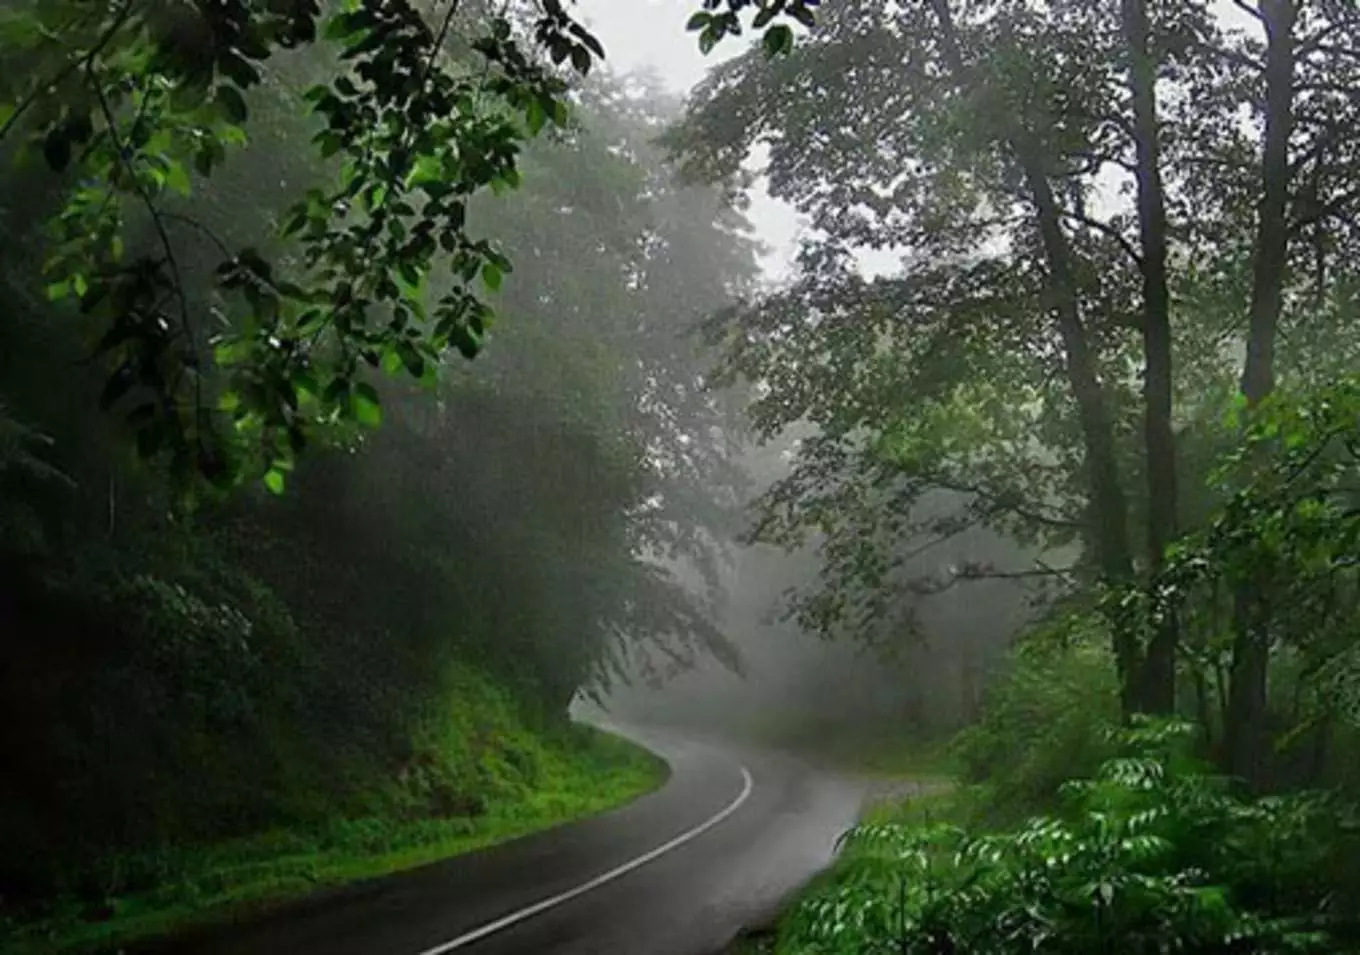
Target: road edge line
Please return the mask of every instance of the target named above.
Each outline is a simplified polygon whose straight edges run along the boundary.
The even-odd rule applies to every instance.
[[[450,940],[419,952],[418,955],[443,955],[494,934],[600,887],[646,864],[691,841],[723,821],[739,809],[752,793],[754,781],[745,765],[739,767],[743,780],[743,789],[736,799],[711,818],[642,855],[605,872],[571,889],[545,899],[480,926]]]

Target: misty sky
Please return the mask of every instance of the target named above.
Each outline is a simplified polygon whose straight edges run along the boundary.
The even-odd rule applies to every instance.
[[[670,89],[683,93],[702,79],[707,69],[715,63],[739,54],[748,42],[745,37],[726,41],[707,57],[699,52],[696,34],[685,31],[686,20],[701,5],[697,0],[578,0],[577,8],[606,48],[607,65],[619,74],[651,66]],[[772,253],[764,262],[767,273],[774,277],[786,274],[788,261],[793,251],[799,219],[788,206],[759,192],[754,195],[750,217],[760,240],[771,247]]]

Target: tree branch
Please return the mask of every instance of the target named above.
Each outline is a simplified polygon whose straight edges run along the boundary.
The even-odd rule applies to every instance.
[[[1079,569],[1076,565],[1059,568],[1042,566],[1026,570],[1008,571],[998,571],[963,565],[963,573],[952,572],[947,580],[942,582],[926,580],[911,581],[907,586],[914,593],[924,596],[934,596],[945,592],[962,582],[973,582],[987,580],[1019,580],[1061,577],[1070,577]]]
[[[1206,41],[1199,41],[1192,44],[1202,51],[1263,74],[1266,68],[1264,63],[1240,51],[1217,46]]]
[[[24,115],[36,102],[40,97],[50,92],[76,73],[82,70],[89,71],[95,58],[103,51],[125,24],[130,16],[134,5],[133,0],[126,0],[109,26],[85,55],[69,62],[50,79],[41,84],[18,104],[14,112],[0,128],[0,142],[4,139]]]
[[[1065,211],[1061,213],[1063,218],[1091,228],[1116,242],[1123,251],[1141,268],[1143,264],[1143,257],[1136,247],[1117,229],[1108,223],[1074,211]]]
[[[1360,184],[1356,184],[1350,189],[1335,197],[1330,202],[1316,204],[1303,215],[1299,216],[1291,225],[1292,232],[1296,234],[1304,228],[1321,221],[1344,213],[1347,206],[1360,200]]]
[[[1009,512],[1023,519],[1053,527],[1072,529],[1081,529],[1087,526],[1084,522],[1048,515],[1025,507],[1013,501],[1003,492],[997,492],[978,485],[974,485],[936,475],[923,475],[922,480],[938,489],[973,495],[989,502],[995,512]]]
[[[98,102],[116,152],[117,160],[128,176],[136,193],[149,214],[165,255],[179,309],[181,325],[193,363],[197,365],[199,357],[181,271],[162,214],[130,163],[129,154],[118,131],[117,121],[91,59],[86,66],[87,77]],[[195,366],[195,415],[200,414],[204,407],[202,397],[202,376]],[[201,436],[196,431],[196,438],[201,442]]]
[[[234,256],[221,238],[208,226],[190,216],[174,212],[160,211],[159,214],[164,220],[181,223],[190,227],[208,239],[226,259],[232,259]]]

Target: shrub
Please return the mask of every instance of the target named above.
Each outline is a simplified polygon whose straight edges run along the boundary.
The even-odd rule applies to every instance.
[[[1014,820],[1049,805],[1065,780],[1094,771],[1111,753],[1107,731],[1119,721],[1118,691],[1105,627],[1094,615],[1064,614],[1032,632],[1012,653],[1010,670],[992,685],[984,702],[980,721],[961,732],[950,748],[964,782],[985,784],[1006,796],[993,807],[999,820]]]
[[[1011,831],[975,836],[954,825],[869,824],[847,833],[834,880],[797,909],[785,927],[780,950],[803,953],[1033,953],[1291,952],[1334,951],[1331,930],[1337,926],[1326,875],[1347,850],[1339,809],[1319,794],[1260,800],[1241,799],[1189,757],[1195,730],[1183,723],[1145,722],[1110,735],[1116,754],[1093,777],[1063,786],[1064,810],[1058,815],[1032,818]]]

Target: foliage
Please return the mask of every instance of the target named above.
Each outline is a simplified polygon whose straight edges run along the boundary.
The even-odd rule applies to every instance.
[[[48,547],[49,529],[45,527],[40,512],[28,503],[32,498],[70,490],[71,479],[43,458],[42,449],[52,443],[50,439],[10,416],[4,405],[0,403],[0,543],[0,550],[7,557],[41,553]]]
[[[1318,389],[1302,392],[1280,391],[1249,413],[1239,405],[1229,409],[1228,429],[1245,425],[1244,438],[1223,460],[1212,479],[1221,504],[1201,528],[1173,546],[1153,599],[1139,606],[1147,628],[1167,613],[1178,613],[1187,627],[1185,658],[1205,689],[1218,685],[1218,692],[1202,709],[1216,718],[1223,695],[1221,674],[1231,664],[1224,598],[1238,588],[1251,585],[1263,598],[1251,622],[1254,638],[1272,647],[1291,684],[1277,694],[1275,713],[1284,750],[1331,733],[1332,721],[1357,722],[1357,666],[1354,618],[1360,538],[1354,483],[1360,386],[1347,374]],[[1295,770],[1316,776],[1322,766]]]
[[[1114,741],[1121,754],[1107,761],[1094,777],[1066,785],[1064,810],[1057,816],[1032,818],[1012,831],[975,835],[951,825],[867,824],[847,834],[834,878],[795,910],[780,937],[781,952],[1086,952],[1109,951],[1278,952],[1329,951],[1329,931],[1344,913],[1333,908],[1325,878],[1326,868],[1346,852],[1336,807],[1320,797],[1304,795],[1256,801],[1237,798],[1186,755],[1194,734],[1189,725],[1144,723],[1118,733]]]
[[[333,428],[288,473],[290,495],[245,490],[183,510],[175,476],[126,450],[129,429],[96,413],[104,370],[87,362],[90,329],[80,318],[19,293],[36,267],[31,230],[4,237],[2,274],[15,304],[0,323],[0,374],[15,420],[33,421],[4,444],[2,513],[31,512],[44,528],[43,552],[6,553],[0,587],[0,735],[0,892],[9,906],[75,897],[78,918],[98,918],[107,897],[156,896],[198,856],[273,829],[310,833],[350,824],[423,859],[471,845],[464,830],[503,831],[489,818],[512,807],[540,825],[575,809],[550,797],[557,781],[593,765],[593,750],[528,738],[559,738],[570,698],[636,663],[664,675],[712,649],[734,664],[730,646],[712,622],[703,585],[683,587],[677,567],[715,564],[731,516],[724,401],[704,389],[704,358],[685,328],[752,279],[755,253],[738,217],[703,190],[680,190],[646,147],[651,122],[676,107],[603,80],[580,91],[575,124],[520,157],[526,180],[512,197],[479,197],[468,209],[517,260],[535,260],[535,283],[506,283],[500,294],[516,315],[473,374],[451,374],[430,390],[381,381],[382,429]],[[253,147],[214,173],[218,187],[185,199],[176,209],[219,237],[248,236],[269,225],[278,178],[293,188],[317,172],[304,146],[312,132],[293,95],[324,62],[278,62],[277,84],[253,93]],[[0,179],[0,204],[20,218],[46,200],[23,173]],[[490,713],[510,713],[528,729],[503,750],[482,738]],[[247,852],[267,895],[267,838]],[[214,253],[185,245],[183,264],[213,266]],[[335,879],[358,870],[343,845],[332,870]],[[218,896],[212,887],[173,903],[187,910]],[[425,282],[432,293],[459,280],[436,268]],[[281,861],[289,892],[304,878]],[[211,297],[200,281],[189,288],[194,302]]]
[[[227,907],[242,912],[261,902],[275,902],[327,886],[411,868],[611,808],[657,786],[664,777],[665,765],[626,741],[581,726],[548,730],[527,721],[488,680],[469,671],[459,674],[457,689],[471,692],[452,715],[461,737],[444,728],[437,748],[426,752],[434,772],[460,776],[467,785],[479,774],[495,791],[476,815],[426,812],[412,798],[423,793],[409,780],[394,784],[377,810],[365,815],[327,818],[210,845],[174,843],[111,856],[99,906],[107,906],[106,919],[89,921],[89,905],[71,896],[52,898],[44,912],[7,925],[0,913],[0,929],[8,930],[6,953],[74,951],[129,942],[184,927]],[[466,732],[470,723],[482,726],[481,734]]]
[[[465,199],[480,188],[518,181],[513,162],[525,138],[549,119],[565,124],[564,81],[522,53],[509,19],[495,16],[467,42],[481,62],[451,67],[443,51],[458,5],[447,4],[436,29],[406,0],[347,3],[325,16],[315,1],[275,7],[244,2],[197,6],[121,3],[92,18],[81,4],[43,0],[9,12],[7,37],[26,67],[4,111],[4,133],[20,127],[51,168],[79,179],[53,223],[54,239],[46,267],[51,299],[75,296],[88,320],[105,328],[100,350],[113,368],[101,402],[108,407],[137,391],[131,415],[145,456],[167,449],[180,474],[194,468],[216,483],[230,486],[240,469],[233,456],[248,448],[245,474],[259,473],[253,458],[262,458],[273,489],[313,426],[334,418],[375,423],[377,401],[372,386],[355,380],[360,360],[377,367],[389,352],[417,376],[450,346],[472,355],[490,319],[490,311],[461,284],[426,310],[421,280],[442,247],[465,284],[478,276],[494,287],[508,264],[492,247],[465,236]],[[243,137],[249,110],[243,94],[265,81],[261,68],[278,50],[316,43],[319,35],[338,44],[337,75],[305,96],[323,127],[312,139],[321,158],[343,158],[336,186],[314,190],[282,216],[284,237],[301,234],[283,269],[270,264],[253,246],[231,251],[220,240],[219,303],[191,301],[172,230],[196,229],[194,221],[167,209],[167,197],[192,193],[194,173],[206,178]],[[584,73],[602,48],[550,0],[534,25],[535,39]],[[232,423],[235,440],[227,442],[207,395],[213,392]],[[155,237],[143,248],[129,231],[131,214]],[[208,349],[229,372],[225,383],[212,379]]]
[[[1105,624],[1099,616],[1087,612],[1058,613],[1026,635],[1013,651],[1005,672],[988,689],[978,721],[959,734],[950,746],[965,782],[987,785],[993,794],[994,812],[1007,822],[1051,805],[1065,780],[1093,771],[1110,754],[1105,734],[1119,721],[1118,695]]]
[[[172,4],[129,0],[93,12],[79,0],[24,0],[5,9],[0,45],[17,68],[0,86],[0,140],[22,135],[21,159],[35,149],[67,186],[44,267],[49,299],[76,299],[84,321],[100,330],[100,356],[111,370],[100,405],[126,404],[144,457],[165,453],[182,481],[199,474],[221,488],[263,474],[265,485],[279,493],[295,457],[319,427],[347,421],[372,426],[380,422],[378,391],[360,372],[365,365],[424,379],[434,374],[451,348],[470,358],[478,352],[495,314],[473,285],[495,292],[512,266],[501,250],[467,233],[467,202],[476,193],[519,186],[518,154],[549,123],[564,129],[569,122],[568,85],[557,67],[567,61],[583,77],[605,50],[556,0],[493,12],[482,4],[436,3],[427,11],[409,0],[346,0],[342,2]],[[266,71],[280,53],[333,43],[326,80],[304,93],[306,108],[320,127],[310,140],[318,160],[338,169],[330,185],[312,188],[278,214],[277,255],[271,262],[257,242],[233,249],[200,222],[174,208],[246,141],[252,91],[272,92]],[[213,294],[196,295],[180,245],[204,235],[218,252]],[[810,23],[809,3],[780,1],[757,12],[756,28],[768,28],[771,51],[791,46],[790,28],[770,22],[782,13]],[[713,13],[700,41],[707,50],[724,33],[739,33],[743,2]],[[432,302],[425,282],[437,264],[456,279]]]
[[[744,193],[751,184],[743,163],[766,150],[770,194],[791,204],[807,219],[793,277],[714,323],[731,378],[760,385],[752,416],[763,438],[805,429],[793,472],[766,495],[758,510],[757,538],[791,547],[815,537],[827,559],[823,580],[798,596],[804,623],[828,634],[864,635],[904,602],[906,558],[977,523],[1043,548],[1081,547],[1063,575],[1037,563],[1030,572],[1059,578],[1069,592],[1100,576],[1112,585],[1149,584],[1178,509],[1147,489],[1151,474],[1172,473],[1194,495],[1212,450],[1185,433],[1172,451],[1170,430],[1214,415],[1213,403],[1236,375],[1244,314],[1253,298],[1250,268],[1261,189],[1289,197],[1279,307],[1281,381],[1317,381],[1320,368],[1338,367],[1320,340],[1353,341],[1354,248],[1357,201],[1353,144],[1331,117],[1354,117],[1355,101],[1336,96],[1357,65],[1334,40],[1360,31],[1353,6],[1302,4],[1287,26],[1298,54],[1287,162],[1267,177],[1260,168],[1264,75],[1257,37],[1230,26],[1199,3],[1082,5],[918,3],[892,6],[849,0],[826,8],[816,31],[785,58],[739,57],[713,70],[669,140],[692,174]],[[1147,288],[1154,257],[1135,187],[1155,173],[1164,181],[1169,222],[1154,239],[1169,248],[1171,354],[1147,353]],[[1130,91],[1132,54],[1121,14],[1132,8],[1146,12],[1152,39],[1147,67],[1168,91],[1152,117],[1156,168],[1149,170]],[[1144,380],[1156,356],[1178,401],[1157,420],[1165,438],[1157,455],[1147,443]],[[1112,628],[1127,706],[1137,702],[1152,644]],[[921,515],[921,498],[944,489],[966,496],[954,513]],[[1165,638],[1158,645],[1160,709],[1173,675]]]

